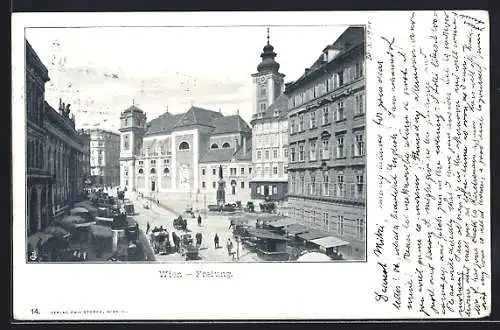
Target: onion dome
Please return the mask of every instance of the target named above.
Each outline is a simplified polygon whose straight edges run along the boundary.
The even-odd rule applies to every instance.
[[[278,72],[280,67],[279,63],[275,61],[275,58],[277,54],[274,52],[274,48],[269,42],[269,29],[266,31],[268,32],[267,37],[267,43],[264,47],[263,49],[263,53],[260,55],[262,59],[261,63],[257,66],[257,71],[259,72],[270,71],[274,71]]]

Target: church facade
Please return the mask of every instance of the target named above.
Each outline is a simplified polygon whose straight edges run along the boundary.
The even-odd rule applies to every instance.
[[[208,176],[211,166],[217,166],[222,165],[227,168],[229,163],[246,164],[251,165],[251,160],[247,160],[242,156],[244,148],[248,147],[251,136],[251,130],[248,125],[239,115],[225,116],[222,113],[192,106],[186,113],[173,114],[168,111],[157,118],[148,122],[145,113],[135,105],[121,113],[120,185],[130,190],[141,192],[148,196],[158,196],[164,193],[168,193],[169,198],[176,198],[192,200],[201,200],[211,186]],[[231,193],[231,185],[227,184],[228,189]]]

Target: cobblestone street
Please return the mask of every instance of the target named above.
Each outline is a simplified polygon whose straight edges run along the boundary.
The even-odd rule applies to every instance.
[[[237,248],[235,239],[229,227],[229,216],[209,213],[205,217],[204,212],[201,213],[202,219],[202,224],[198,227],[197,220],[198,213],[195,206],[195,218],[187,217],[187,229],[193,236],[197,233],[201,233],[203,238],[199,253],[200,253],[201,260],[191,262],[233,262],[233,258],[227,254],[226,243],[229,237],[233,241],[235,252]],[[157,226],[163,226],[169,233],[171,244],[172,245],[171,233],[174,232],[179,236],[184,232],[173,228],[173,219],[184,211],[188,202],[173,200],[160,200],[160,206],[148,201],[146,198],[141,198],[132,192],[127,192],[125,196],[134,202],[135,207],[137,214],[133,217],[138,223],[141,228],[145,233],[148,221],[151,229]],[[255,253],[249,253],[240,244],[239,257],[239,262],[257,262],[261,261]],[[184,262],[183,256],[178,253],[172,253],[165,255],[156,255],[155,257],[157,262]],[[216,233],[218,234],[220,248],[215,249],[214,238]],[[147,209],[142,206],[146,203],[149,203],[151,208]]]

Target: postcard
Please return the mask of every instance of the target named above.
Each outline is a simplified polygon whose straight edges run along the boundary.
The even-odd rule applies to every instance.
[[[489,113],[489,19],[487,11],[441,11],[351,12],[15,13],[12,22],[13,94],[13,175],[16,183],[13,187],[13,299],[15,321],[66,320],[159,320],[414,319],[483,318],[491,312]]]

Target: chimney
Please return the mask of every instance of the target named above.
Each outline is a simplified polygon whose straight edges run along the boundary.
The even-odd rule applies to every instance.
[[[243,156],[246,156],[247,152],[247,142],[246,144],[247,137],[245,136],[243,136]]]

